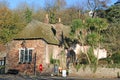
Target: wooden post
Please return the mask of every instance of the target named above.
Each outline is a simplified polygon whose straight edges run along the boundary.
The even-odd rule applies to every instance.
[[[4,72],[5,74],[6,66],[6,57],[4,57]]]
[[[36,77],[36,54],[35,52],[34,61],[34,74]]]
[[[6,57],[4,57],[4,67],[6,63]]]

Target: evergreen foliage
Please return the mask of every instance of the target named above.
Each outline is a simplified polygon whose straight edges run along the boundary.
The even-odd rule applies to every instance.
[[[32,20],[32,12],[28,7],[25,12],[25,18],[27,23],[30,23]]]
[[[120,52],[116,52],[118,53],[114,53],[111,58],[112,58],[113,62],[116,64],[120,64]]]

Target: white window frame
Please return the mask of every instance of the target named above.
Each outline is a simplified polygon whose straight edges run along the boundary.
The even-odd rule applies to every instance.
[[[26,48],[21,48],[19,49],[19,63],[26,63],[29,62],[29,60],[30,58],[29,58],[29,51],[32,50],[32,52],[33,52],[34,48],[27,48],[28,52],[27,52],[28,60],[27,61],[25,60],[25,50]],[[24,50],[24,53],[23,53],[23,61],[21,62],[20,58],[21,59],[21,50]],[[32,54],[33,54],[33,53]]]

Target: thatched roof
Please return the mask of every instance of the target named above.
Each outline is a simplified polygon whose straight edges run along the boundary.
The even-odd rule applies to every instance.
[[[19,40],[26,39],[43,39],[48,43],[55,44],[59,44],[59,42],[55,35],[54,34],[52,30],[53,25],[44,23],[34,20],[26,26],[24,30],[23,28],[23,31],[22,31],[17,35],[15,39]],[[66,26],[61,25],[61,28]],[[65,35],[67,32],[66,30]],[[57,27],[56,24],[55,26]],[[60,27],[59,29],[61,30]]]
[[[61,31],[63,32],[63,35],[68,37],[70,32],[70,26],[67,26],[60,23],[56,24],[54,24],[55,28],[58,32]]]

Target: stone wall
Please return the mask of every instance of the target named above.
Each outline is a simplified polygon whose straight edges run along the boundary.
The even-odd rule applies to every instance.
[[[94,73],[92,69],[91,71],[91,69],[88,65],[87,67],[83,69],[84,68],[80,68],[79,71],[76,71],[76,69],[72,67],[70,68],[69,72],[69,76],[75,76],[83,78],[114,78],[118,77],[118,74],[120,74],[120,69],[116,68],[108,68],[102,67],[98,67]]]

